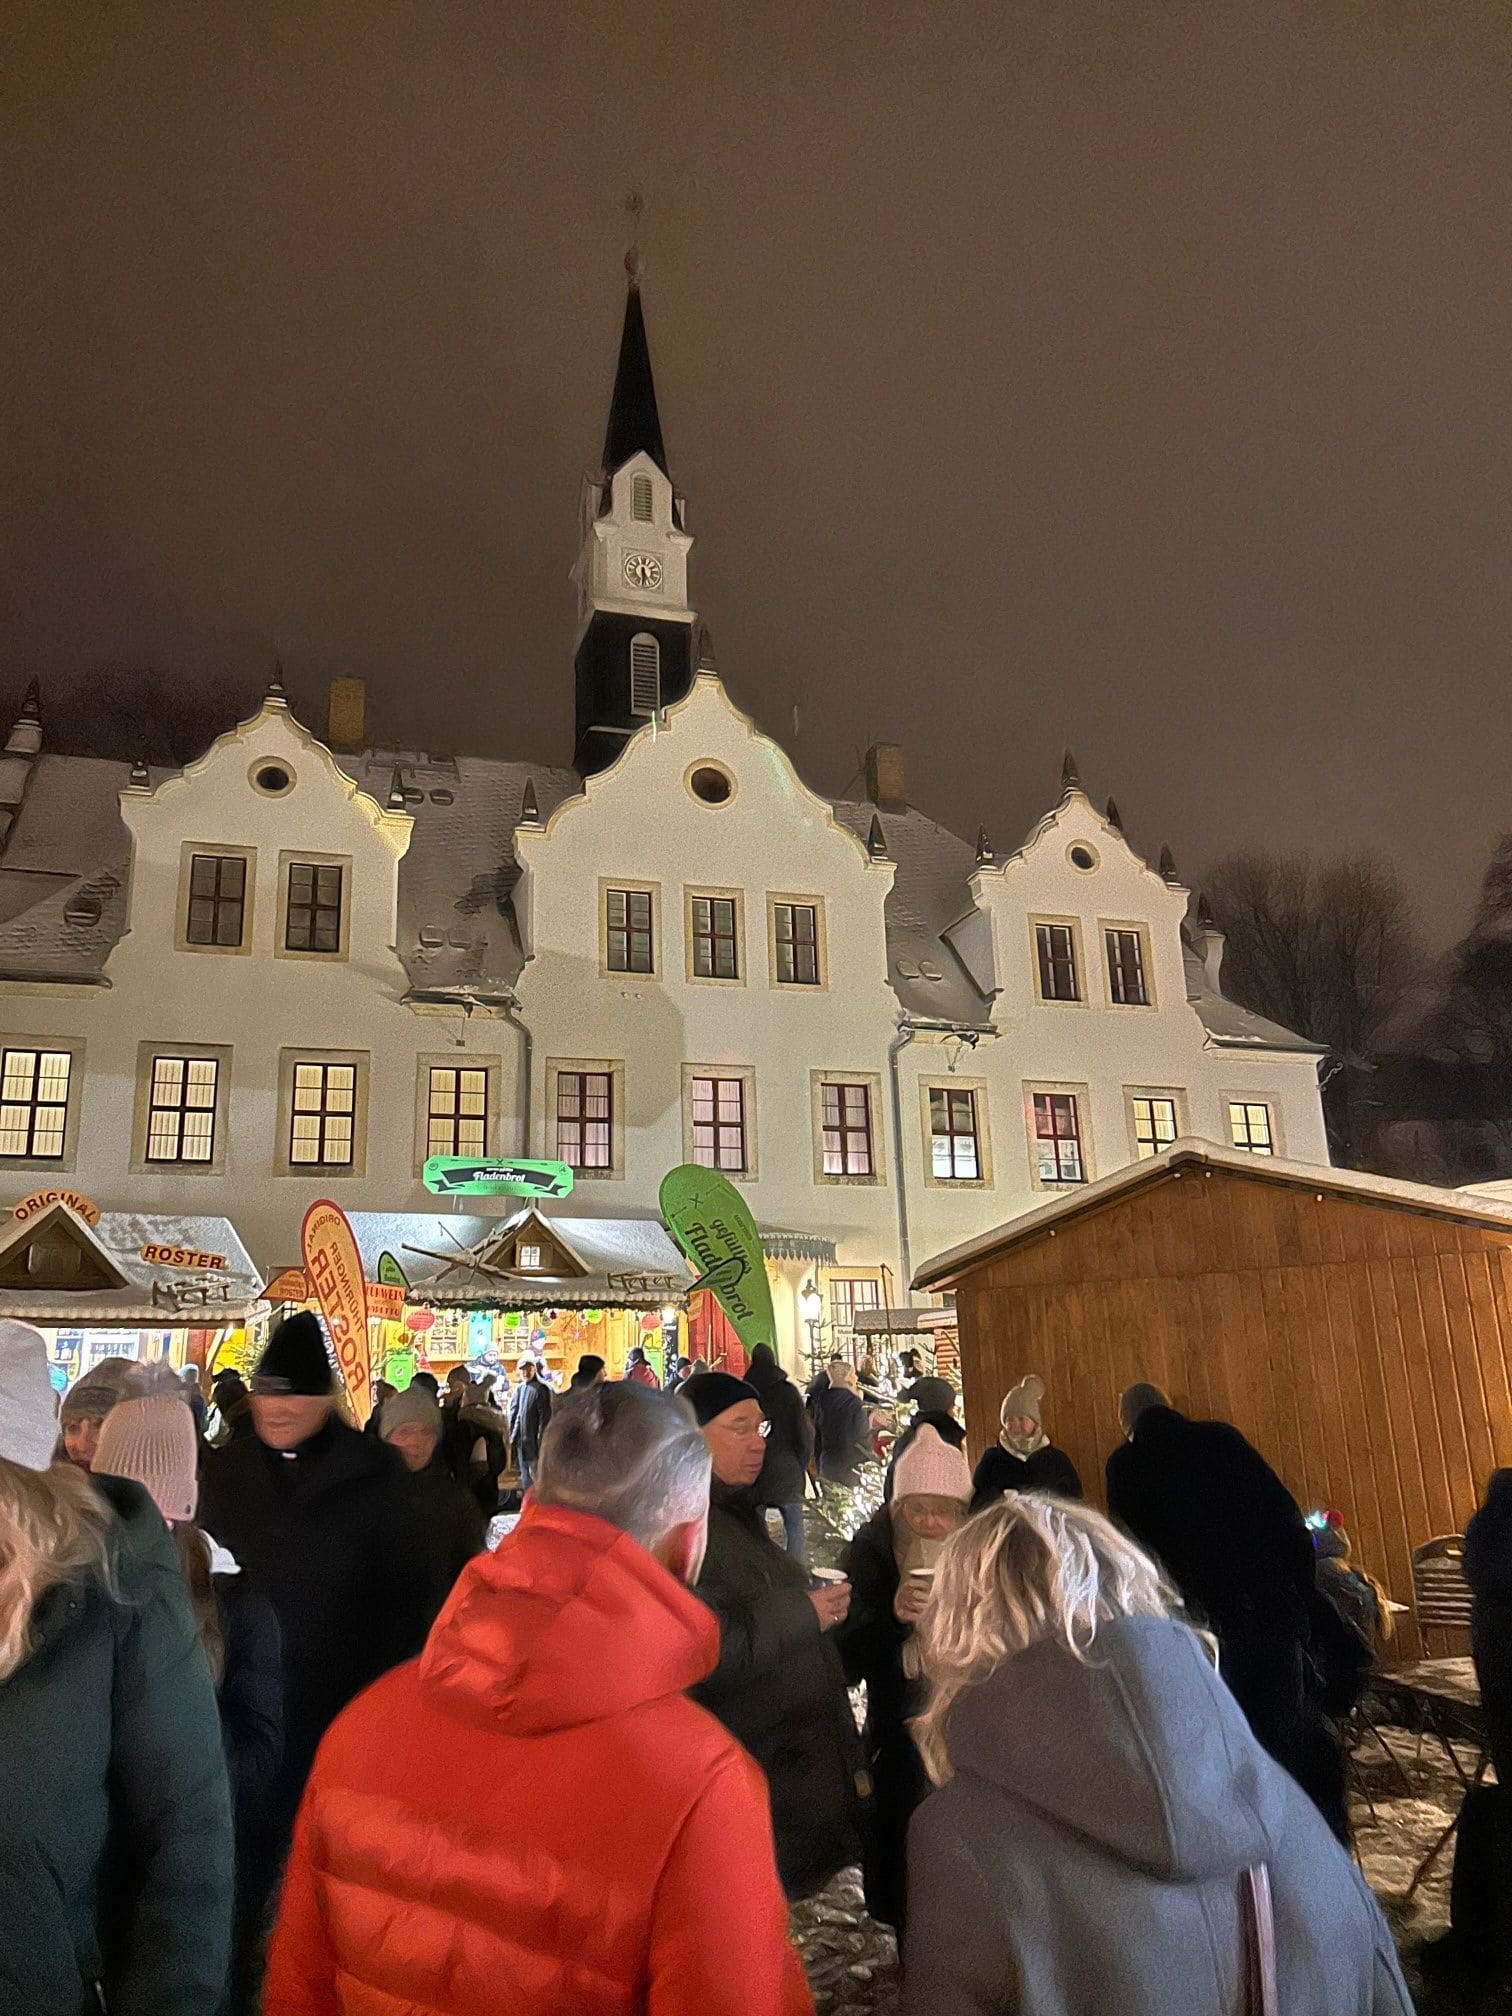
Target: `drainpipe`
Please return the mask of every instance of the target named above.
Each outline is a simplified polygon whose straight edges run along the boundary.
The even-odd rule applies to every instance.
[[[912,1024],[900,1024],[888,1050],[895,1184],[901,1281],[908,1296],[908,1306],[912,1305],[912,1272],[899,1070],[898,1062],[902,1049],[914,1040],[916,1031]]]
[[[504,1020],[520,1036],[522,1049],[521,1142],[520,1153],[524,1158],[531,1155],[531,1120],[533,1085],[533,1059],[534,1041],[532,1031],[520,1017],[518,997],[511,991],[501,996],[500,1003]]]

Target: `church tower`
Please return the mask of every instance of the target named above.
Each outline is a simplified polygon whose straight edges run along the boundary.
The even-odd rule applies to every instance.
[[[573,576],[579,591],[579,639],[576,654],[576,768],[586,776],[614,762],[629,736],[690,690],[695,671],[694,614],[687,599],[687,554],[693,540],[683,527],[683,506],[668,473],[640,295],[638,254],[626,260],[629,282],[619,357],[605,440],[602,476],[584,484],[582,545]]]

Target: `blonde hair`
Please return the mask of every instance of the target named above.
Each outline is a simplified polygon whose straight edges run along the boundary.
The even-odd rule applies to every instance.
[[[34,1649],[33,1625],[38,1605],[49,1589],[85,1574],[95,1574],[107,1589],[113,1586],[111,1550],[112,1512],[80,1471],[61,1463],[39,1473],[0,1457],[0,1684],[7,1680],[24,1665]]]
[[[931,1597],[918,1626],[924,1672],[931,1686],[928,1705],[911,1726],[929,1775],[937,1785],[949,1780],[948,1721],[954,1702],[963,1691],[984,1681],[1006,1660],[1045,1640],[1057,1640],[1076,1660],[1090,1659],[1100,1625],[1119,1617],[1166,1617],[1181,1612],[1181,1601],[1154,1564],[1103,1515],[1084,1505],[1036,1493],[1007,1493],[948,1537],[937,1563]]]

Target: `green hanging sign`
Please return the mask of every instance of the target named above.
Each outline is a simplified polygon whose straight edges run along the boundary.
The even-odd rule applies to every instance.
[[[401,1265],[390,1252],[384,1251],[379,1255],[377,1278],[381,1284],[408,1291],[410,1283]]]
[[[510,1160],[436,1156],[427,1159],[422,1175],[426,1189],[440,1196],[510,1194],[543,1199],[567,1198],[574,1186],[573,1170],[564,1163],[553,1161]]]
[[[714,1294],[748,1354],[762,1341],[775,1349],[775,1319],[761,1238],[747,1205],[734,1185],[725,1176],[697,1165],[682,1165],[668,1172],[660,1185],[659,1204],[664,1225],[700,1276],[696,1285]]]

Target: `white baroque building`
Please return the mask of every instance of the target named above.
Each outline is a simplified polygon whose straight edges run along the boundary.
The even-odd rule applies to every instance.
[[[907,806],[900,751],[872,751],[864,801],[827,801],[724,692],[687,592],[690,534],[667,470],[637,286],[632,279],[601,480],[585,486],[577,660],[578,738],[572,769],[363,747],[361,688],[337,681],[324,740],[295,719],[281,690],[179,774],[47,752],[33,689],[0,756],[0,1208],[58,1182],[109,1210],[227,1216],[267,1271],[295,1261],[304,1206],[327,1193],[353,1211],[435,1211],[420,1178],[427,1153],[525,1153],[568,1160],[578,1173],[567,1216],[654,1217],[660,1177],[680,1160],[712,1162],[742,1185],[773,1244],[783,1349],[797,1359],[799,1283],[816,1276],[838,1331],[856,1307],[902,1301],[914,1263],[1188,1133],[1302,1161],[1327,1161],[1315,1047],[1231,1004],[1220,991],[1221,942],[1165,860],[1153,869],[1130,849],[1113,806],[1097,812],[1068,761],[1059,801],[1011,853],[968,843]]]

